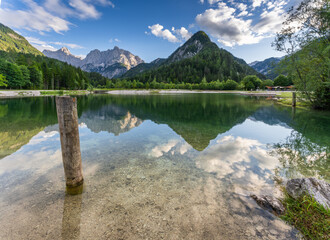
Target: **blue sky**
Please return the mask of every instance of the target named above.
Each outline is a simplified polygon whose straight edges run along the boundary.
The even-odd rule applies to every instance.
[[[83,56],[87,54],[94,49],[107,50],[116,46],[130,51],[147,62],[151,61],[159,57],[167,57],[194,33],[200,30],[205,31],[218,46],[249,62],[275,56],[283,56],[271,48],[271,43],[274,38],[274,34],[279,31],[287,9],[291,6],[297,5],[300,0],[246,0],[241,1],[231,0],[227,1],[207,0],[102,0],[0,0],[0,22],[12,28],[24,36],[36,47],[40,50],[45,49],[55,50],[64,46],[68,47],[73,54]]]

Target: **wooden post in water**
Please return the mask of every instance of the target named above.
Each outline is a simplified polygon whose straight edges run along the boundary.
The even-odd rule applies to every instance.
[[[296,107],[296,92],[292,92],[292,107]]]
[[[82,162],[81,159],[80,145],[78,125],[77,104],[76,98],[72,98],[69,96],[61,96],[56,98],[56,104],[60,136],[62,153],[62,157],[67,187],[75,187],[83,184]]]

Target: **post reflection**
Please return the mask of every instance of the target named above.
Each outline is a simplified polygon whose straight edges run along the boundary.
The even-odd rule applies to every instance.
[[[62,230],[61,234],[62,240],[71,240],[80,239],[80,225],[81,219],[82,201],[82,197],[83,185],[82,185],[75,188],[67,188],[64,201],[63,211],[62,226]]]

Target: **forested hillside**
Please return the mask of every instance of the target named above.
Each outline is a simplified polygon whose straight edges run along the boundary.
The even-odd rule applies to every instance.
[[[26,39],[11,29],[0,23],[0,50],[7,51],[11,51],[24,53],[28,53],[36,55],[43,55],[43,54],[32,46],[30,44]]]
[[[88,73],[83,71],[79,68],[74,67],[66,63],[39,55],[17,53],[13,51],[6,52],[4,51],[0,51],[0,87],[14,89],[86,89],[89,87],[101,85],[105,85],[107,78],[103,77],[97,73]]]

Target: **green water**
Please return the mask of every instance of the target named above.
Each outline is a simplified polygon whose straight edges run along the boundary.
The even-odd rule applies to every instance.
[[[75,196],[66,195],[57,122],[55,101],[53,97],[10,99],[0,99],[0,223],[2,228],[0,239],[296,239],[296,231],[266,211],[258,207],[248,195],[252,194],[271,194],[280,197],[280,191],[274,180],[311,176],[329,181],[330,113],[308,111],[279,106],[263,98],[224,94],[173,94],[166,95],[126,96],[94,95],[78,97],[79,126],[83,166],[85,181],[83,194]]]

